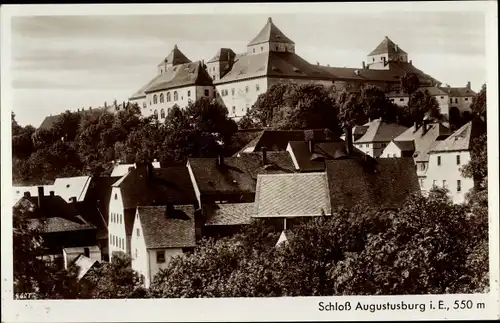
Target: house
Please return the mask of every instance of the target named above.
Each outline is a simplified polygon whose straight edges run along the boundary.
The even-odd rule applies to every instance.
[[[449,96],[448,92],[443,91],[441,87],[435,86],[424,86],[419,89],[421,91],[426,92],[431,96],[435,98],[439,105],[439,112],[444,116],[449,116],[449,111],[450,107],[449,102]],[[395,104],[399,106],[407,106],[409,102],[409,95],[402,90],[401,89],[397,89],[386,94],[390,101]]]
[[[207,204],[203,205],[203,220],[202,235],[204,236],[218,238],[235,234],[241,231],[244,227],[246,225],[250,224],[254,207],[254,203],[224,203],[220,204]]]
[[[268,151],[264,150],[260,153],[247,153],[243,154],[239,157],[224,157],[220,154],[218,158],[192,158],[188,159],[187,166],[199,205],[219,203],[246,203],[254,201],[257,175],[261,173],[289,173],[294,172],[294,166],[289,154],[285,151]]]
[[[81,247],[63,248],[64,269],[68,269],[81,255],[93,261],[99,262],[102,260],[101,251],[98,246],[90,246],[86,247]]]
[[[439,122],[429,122],[425,119],[422,125],[415,124],[393,140],[384,150],[381,157],[413,157],[416,165],[417,175],[422,189],[425,190],[424,186],[427,169],[428,169],[429,153],[432,147],[448,137],[451,133],[448,127]]]
[[[13,206],[24,196],[26,192],[29,192],[31,197],[35,197],[38,196],[38,188],[40,185],[32,185],[34,186],[13,186],[12,191],[12,206]],[[55,191],[54,186],[52,185],[41,185],[42,187],[43,187],[45,192]]]
[[[359,206],[367,206],[382,209],[397,209],[403,207],[405,202],[411,195],[420,193],[420,189],[415,169],[413,158],[379,158],[377,159],[339,159],[326,161],[326,173],[330,197],[329,198],[332,210],[340,208],[349,209],[353,209]]]
[[[77,267],[77,280],[80,281],[85,278],[87,274],[92,268],[96,268],[99,264],[99,261],[88,257],[83,254],[81,254],[75,258],[72,264]]]
[[[424,181],[425,188],[428,190],[435,186],[448,189],[452,199],[456,203],[461,203],[465,201],[465,194],[474,187],[474,180],[471,178],[464,178],[461,172],[462,167],[470,161],[472,145],[474,140],[486,132],[486,126],[482,120],[476,117],[453,133],[449,137],[434,145],[429,152],[428,167]]]
[[[130,242],[137,206],[163,206],[169,203],[176,205],[193,205],[196,209],[198,206],[196,198],[188,171],[185,166],[171,166],[163,168],[153,168],[151,164],[147,163],[141,163],[135,168],[130,168],[129,172],[112,185],[112,189],[109,204],[109,219],[108,224],[109,238],[109,250],[111,259],[114,251],[120,251],[131,255]]]
[[[121,177],[127,174],[130,168],[132,167],[136,168],[136,164],[135,163],[131,164],[120,164],[119,162],[115,162],[111,172],[111,177]],[[155,168],[159,168],[161,167],[159,162],[155,160],[151,163],[154,169]]]
[[[145,288],[148,288],[155,275],[162,269],[167,267],[173,257],[178,256],[191,251],[196,245],[195,220],[195,209],[193,205],[184,205],[174,206],[172,203],[165,206],[138,206],[133,226],[131,243],[132,255],[132,268],[138,272],[144,279]]]
[[[56,178],[53,185],[54,191],[66,201],[70,202],[73,197],[76,197],[76,202],[80,202],[84,201],[89,187],[91,183],[92,177],[90,176],[75,176],[77,177],[72,177]]]
[[[377,119],[370,122],[367,130],[365,134],[354,142],[354,146],[366,154],[372,157],[377,158],[381,156],[383,151],[388,144],[395,138],[408,129],[407,127],[394,123],[384,121],[381,119]]]
[[[472,102],[472,98],[476,96],[477,93],[471,89],[471,84],[469,81],[465,87],[449,87],[451,86],[440,87],[441,90],[447,94],[449,101],[450,117],[453,113],[453,115],[461,114],[465,112],[470,113],[471,111],[470,106]]]

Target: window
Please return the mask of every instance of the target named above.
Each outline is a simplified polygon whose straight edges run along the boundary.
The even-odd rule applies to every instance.
[[[138,258],[138,251],[136,247],[135,252],[135,258]]]
[[[255,48],[253,48],[253,53],[255,53]]]
[[[246,104],[246,111],[244,112],[248,113],[249,109],[249,104]]]
[[[400,98],[399,100],[400,102],[404,101],[404,98]]]
[[[177,101],[178,99],[178,95],[177,91],[174,91],[173,97],[174,101]]]
[[[138,227],[136,230],[137,237],[140,237],[140,231]]]
[[[420,186],[423,187],[424,184],[423,179],[420,179],[419,182],[420,182]]]
[[[160,103],[163,103],[164,101],[164,95],[163,94],[164,93],[160,94],[159,101],[160,99]]]
[[[249,88],[247,85],[245,88],[245,92],[248,93],[249,89]]]
[[[158,110],[155,109],[154,112],[154,117],[157,118],[158,118]]]
[[[455,99],[455,103],[458,103],[458,99],[456,97]]]
[[[122,218],[123,218],[121,214],[117,215],[119,216],[119,221],[121,225],[122,223]]]
[[[365,148],[366,146],[368,149],[369,145],[370,144],[365,144]]]
[[[394,159],[396,156],[396,154],[393,154]]]
[[[232,108],[232,114],[235,114],[236,109],[234,105]]]
[[[260,91],[260,87],[259,84],[256,84],[256,91],[259,92]]]
[[[451,97],[450,100],[450,104],[454,102],[453,101]]]
[[[457,180],[457,192],[461,192],[461,180]]]
[[[233,87],[231,90],[232,95],[234,96],[235,94],[235,90]]]
[[[425,163],[421,163],[420,166],[420,170],[423,171],[425,170]]]
[[[439,97],[442,99],[444,99],[444,96]]]
[[[372,61],[375,62],[375,58],[372,58]]]
[[[114,198],[116,201],[117,199],[117,193],[115,193]]]
[[[171,101],[171,97],[170,92],[167,92],[167,97],[166,95],[167,102],[170,102]]]
[[[391,102],[394,102],[396,100],[392,99],[391,98]]]
[[[190,97],[191,96],[191,92],[189,89],[187,92],[187,96]]]
[[[207,96],[209,96],[209,90],[207,89],[204,90],[204,95]]]
[[[443,180],[442,183],[442,187],[445,188],[446,188],[446,180]]]
[[[460,155],[457,155],[456,157],[456,161],[457,165],[460,165],[461,161],[460,160]]]
[[[441,156],[438,156],[437,159],[437,165],[440,166],[441,164]]]
[[[468,101],[468,98],[463,99],[466,101]]]
[[[433,187],[437,187],[436,186],[437,181],[435,180],[433,180]]]
[[[144,101],[143,105],[143,109],[147,108],[146,107],[146,103]]]
[[[165,253],[162,249],[162,251],[157,251],[156,254],[156,259],[157,263],[164,263],[165,261]]]
[[[111,234],[111,245],[114,245],[114,236],[115,235]]]
[[[263,52],[263,47],[261,47],[261,52]]]
[[[160,115],[162,119],[165,118],[165,111],[166,110],[162,109],[161,108]]]
[[[153,104],[157,104],[158,103],[158,99],[156,93],[153,97]]]
[[[216,80],[216,75],[213,75],[212,78],[214,80]]]

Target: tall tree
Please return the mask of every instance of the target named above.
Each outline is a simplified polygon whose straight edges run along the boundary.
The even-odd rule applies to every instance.
[[[401,87],[403,91],[409,95],[408,108],[408,114],[412,115],[413,113],[412,102],[412,97],[415,92],[420,88],[420,82],[417,74],[416,74],[412,72],[406,72],[401,79],[400,82]]]
[[[411,119],[419,124],[421,124],[426,114],[433,119],[440,120],[442,117],[440,113],[439,104],[435,97],[431,96],[428,90],[417,90],[413,95],[409,101],[408,106],[412,108],[409,108]]]

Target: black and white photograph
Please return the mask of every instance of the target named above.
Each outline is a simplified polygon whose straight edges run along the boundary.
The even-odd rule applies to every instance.
[[[2,301],[9,301],[7,321],[110,321],[129,320],[154,320],[149,308],[155,310],[157,320],[187,320],[180,311],[197,308],[190,320],[289,320],[300,311],[299,320],[437,318],[499,318],[498,297],[498,45],[496,1],[456,2],[264,4],[50,5],[2,5]],[[228,317],[218,310],[228,307]],[[101,315],[97,308],[114,314]]]

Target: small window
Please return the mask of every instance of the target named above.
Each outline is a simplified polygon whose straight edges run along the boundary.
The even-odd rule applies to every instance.
[[[420,182],[420,186],[423,187],[424,186],[424,182],[423,179],[420,179],[419,182]]]
[[[164,97],[163,93],[161,95],[160,93],[159,101],[160,99],[160,103],[164,103]]]
[[[158,118],[158,110],[155,109],[154,112],[154,117],[157,118]]]
[[[233,87],[231,90],[232,95],[234,96],[235,94],[235,90]]]
[[[187,92],[187,96],[190,97],[191,96],[191,92],[189,89]]]
[[[433,180],[433,187],[436,187],[437,183],[437,181],[435,180]]]
[[[441,156],[438,156],[437,159],[437,165],[440,166],[441,164]]]
[[[457,165],[460,165],[461,161],[460,159],[460,155],[457,155],[456,157],[456,161]]]
[[[204,95],[207,96],[209,96],[209,90],[207,89],[204,90]]]
[[[446,180],[443,180],[442,183],[442,187],[445,188],[446,188]]]
[[[173,93],[174,99],[173,97],[174,101],[176,101],[178,100],[178,95],[177,91],[174,91],[174,95]]]
[[[375,62],[375,58],[372,58],[372,61]]]
[[[444,96],[439,97],[442,99],[444,99]]]
[[[136,230],[137,237],[140,237],[140,231],[138,227]]]
[[[256,91],[259,92],[260,91],[260,87],[259,84],[256,84]]]
[[[248,93],[249,89],[249,88],[247,85],[245,88],[245,92]]]
[[[236,108],[234,105],[232,108],[232,114],[235,114]]]
[[[458,98],[455,98],[455,103],[458,103]]]
[[[156,257],[157,263],[164,263],[165,261],[165,253],[162,249],[162,251],[157,251],[156,253]]]
[[[466,101],[468,101],[468,98],[463,99]]]
[[[457,180],[457,192],[461,192],[461,180]]]
[[[264,49],[262,48],[264,47],[261,47],[261,51],[262,53]]]
[[[111,245],[114,245],[114,236],[115,235],[111,234]]]
[[[135,258],[138,258],[138,251],[136,247],[135,252]]]
[[[404,101],[404,98],[400,98],[399,100],[400,102]]]
[[[122,223],[122,218],[123,220],[122,214],[117,215],[119,216],[119,221],[121,225]]]
[[[117,193],[115,193],[114,198],[116,201],[117,199]]]
[[[147,106],[145,102],[143,104],[143,108],[144,110]]]
[[[451,97],[450,100],[450,104],[454,102],[453,101]]]
[[[394,159],[396,156],[396,154],[393,154]]]
[[[421,163],[420,166],[420,170],[423,171],[425,170],[425,163]]]
[[[166,118],[165,117],[165,110],[163,109],[162,108],[160,114],[162,119]]]

